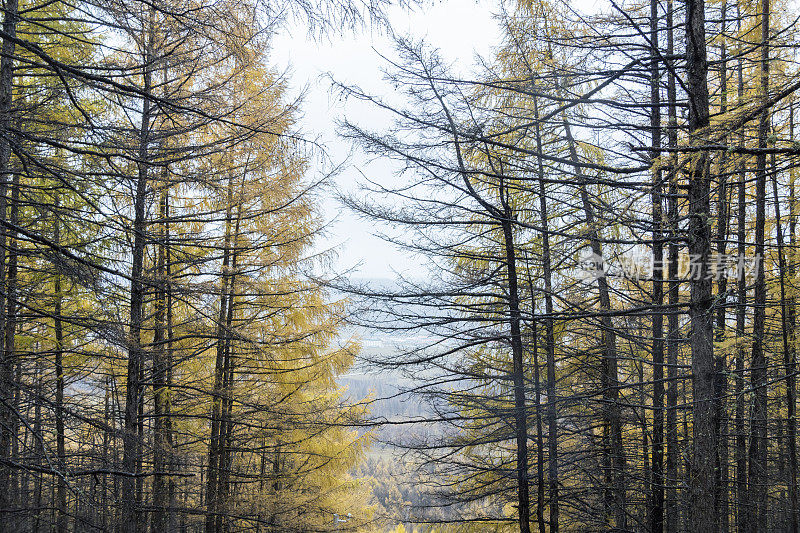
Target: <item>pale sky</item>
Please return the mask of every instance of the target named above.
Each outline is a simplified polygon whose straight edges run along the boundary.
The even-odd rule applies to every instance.
[[[323,75],[328,72],[338,81],[359,86],[367,92],[385,96],[395,91],[382,80],[381,69],[385,64],[379,53],[392,59],[394,50],[390,38],[375,31],[366,30],[316,41],[309,37],[305,28],[295,26],[283,30],[274,40],[270,61],[281,70],[289,67],[291,84],[290,95],[294,96],[307,89],[300,126],[306,136],[318,137],[335,161],[343,161],[350,152],[350,143],[337,138],[335,121],[345,113],[351,121],[379,130],[386,119],[375,112],[374,108],[351,100],[346,103],[338,102],[330,92],[330,83]],[[457,72],[466,76],[475,64],[476,54],[489,58],[500,39],[499,27],[492,15],[498,3],[484,0],[441,0],[432,5],[428,3],[412,12],[400,9],[391,9],[388,14],[395,34],[422,39],[429,45],[438,49],[445,62],[453,64]],[[357,218],[330,198],[322,204],[327,220],[336,219],[325,239],[319,239],[318,248],[337,247],[339,252],[337,270],[343,271],[362,263],[355,276],[374,278],[394,278],[392,269],[414,275],[419,261],[372,235],[372,226]],[[352,190],[362,173],[380,181],[392,180],[392,168],[384,163],[367,163],[359,153],[354,153],[347,168],[336,178],[337,185],[345,190]]]

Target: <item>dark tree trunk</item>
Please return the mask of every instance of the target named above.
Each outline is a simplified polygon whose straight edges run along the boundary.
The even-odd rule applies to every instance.
[[[166,412],[164,427],[167,448],[170,452],[167,465],[170,471],[174,473],[178,465],[174,452],[174,440],[172,416],[172,396],[174,353],[174,345],[172,279],[170,244],[170,213],[169,190],[165,192],[164,205],[165,211],[164,222],[165,226],[164,235],[165,273],[164,287],[166,304],[166,359],[165,363],[166,369],[166,381],[165,385],[167,393],[165,408]],[[169,508],[168,515],[168,531],[177,531],[176,484],[175,475],[170,475],[167,482],[167,499]]]
[[[3,359],[9,363],[11,370],[11,381],[12,385],[11,404],[13,409],[16,413],[20,412],[19,398],[21,382],[21,363],[16,348],[17,310],[19,305],[18,286],[18,258],[19,254],[16,228],[18,223],[19,181],[19,172],[14,171],[12,176],[8,212],[9,220],[11,227],[7,232],[6,246],[8,255],[7,260],[7,268],[5,289],[6,295],[5,321],[3,335]],[[16,414],[11,418],[10,432],[12,439],[11,457],[18,457],[19,449],[19,437],[20,415]],[[12,506],[19,507],[19,471],[11,471],[9,485],[12,496],[10,500]]]
[[[531,326],[533,341],[533,360],[535,405],[537,460],[537,501],[536,516],[538,527],[540,532],[546,531],[546,524],[544,516],[545,500],[544,450],[543,433],[541,409],[541,386],[539,366],[538,343],[537,323],[534,316]],[[529,280],[530,289],[533,313],[535,313],[535,303],[533,299],[534,289],[533,283]]]
[[[232,464],[232,451],[233,421],[232,417],[233,395],[233,387],[235,371],[235,363],[233,353],[233,340],[229,334],[226,344],[224,368],[223,388],[224,392],[223,398],[221,427],[220,471],[218,478],[217,498],[219,503],[218,507],[228,501],[230,486],[230,479]],[[228,331],[232,332],[234,325],[234,316],[235,294],[233,286],[237,264],[237,256],[235,240],[239,234],[239,212],[234,233],[234,242],[231,266],[233,274],[231,282],[231,286],[227,308],[228,315],[226,321]],[[216,527],[217,532],[227,531],[225,514],[221,512],[217,514]]]
[[[786,370],[787,404],[787,437],[789,441],[789,458],[790,464],[789,487],[790,521],[793,533],[797,533],[800,529],[800,524],[798,495],[797,478],[798,459],[797,454],[796,376],[797,364],[796,341],[796,304],[794,290],[791,290],[786,306],[787,322],[784,329],[788,336],[788,343],[790,351],[788,355],[789,366]],[[796,228],[795,170],[793,166],[790,170],[789,210],[789,259],[787,267],[787,277],[793,280],[796,272],[795,232]],[[790,107],[790,138],[794,138],[794,102]]]
[[[169,391],[166,387],[167,375],[166,338],[166,276],[165,235],[164,226],[166,222],[166,182],[163,182],[161,196],[159,200],[159,219],[160,219],[156,257],[155,274],[154,327],[152,353],[153,358],[152,369],[153,374],[154,422],[153,464],[151,531],[156,532],[166,531],[168,526],[168,513],[169,497],[167,491],[168,475],[164,474],[168,467],[168,457],[170,453],[170,437],[168,433],[167,422],[170,416],[168,399]]]
[[[659,311],[663,304],[663,251],[662,240],[663,236],[662,189],[661,154],[660,71],[658,59],[659,55],[658,0],[651,0],[650,9],[650,26],[651,54],[652,58],[650,86],[651,90],[651,104],[650,119],[652,148],[651,157],[653,168],[652,211],[653,237],[653,273],[652,304],[654,311],[652,322],[653,394],[652,459],[652,479],[650,489],[652,501],[651,506],[650,527],[651,533],[662,533],[664,525],[664,482],[663,459],[664,427],[664,357],[663,314]]]
[[[506,201],[504,210],[505,216],[501,221],[504,239],[505,257],[507,272],[509,307],[509,320],[513,365],[512,375],[514,386],[514,402],[516,445],[517,449],[516,458],[517,481],[518,487],[517,496],[519,527],[521,533],[530,533],[530,504],[528,470],[528,449],[527,414],[525,392],[525,371],[521,330],[521,316],[513,228],[513,214]],[[501,185],[501,197],[506,195]]]
[[[610,314],[611,308],[610,292],[607,278],[601,272],[597,280],[600,305],[603,352],[601,375],[604,405],[603,409],[605,420],[609,433],[609,437],[605,453],[609,455],[611,471],[610,502],[614,525],[617,530],[627,530],[626,494],[625,477],[626,459],[622,436],[622,423],[619,392],[620,386],[618,375],[618,362],[616,342],[616,335]],[[587,231],[592,252],[597,259],[602,260],[603,252],[596,223],[593,206],[589,198],[586,182],[580,163],[575,141],[572,135],[569,122],[564,117],[563,124],[571,159],[577,179],[580,184],[580,197],[586,220]]]
[[[11,157],[12,152],[10,127],[12,123],[13,103],[13,76],[16,29],[18,21],[18,0],[5,0],[4,9],[3,30],[6,36],[2,44],[2,57],[0,61],[0,131],[0,195],[0,217],[3,221],[7,220],[8,191],[9,179],[12,174]],[[14,416],[10,407],[13,403],[14,388],[13,361],[5,350],[0,350],[2,357],[0,361],[0,532],[14,531],[15,527],[9,510],[12,504],[11,479],[11,469],[5,460],[9,459],[13,440],[12,430]],[[6,313],[6,239],[7,229],[4,225],[0,230],[0,290],[0,331],[5,331]]]
[[[205,529],[206,533],[217,533],[221,518],[221,502],[219,496],[220,473],[224,465],[223,453],[225,434],[225,426],[223,418],[225,405],[224,398],[226,393],[224,385],[227,375],[227,363],[228,345],[230,341],[230,328],[228,306],[230,300],[229,293],[233,291],[234,278],[231,267],[233,231],[233,200],[234,178],[230,176],[228,185],[225,230],[225,237],[221,270],[220,306],[218,315],[214,382],[212,393],[211,430],[206,481],[206,510]]]
[[[540,221],[542,229],[542,262],[544,286],[545,310],[545,346],[547,379],[546,383],[548,434],[548,467],[549,499],[549,518],[551,533],[557,533],[559,529],[559,480],[558,457],[558,421],[556,409],[557,394],[556,390],[555,339],[553,317],[553,298],[552,275],[549,227],[544,167],[541,155],[543,151],[539,118],[538,102],[534,98],[534,109],[536,124],[535,128],[537,151],[537,164],[539,179],[539,192]]]
[[[728,366],[726,350],[720,350],[716,357],[715,398],[715,428],[718,447],[716,470],[716,479],[715,510],[720,522],[720,531],[727,532],[729,528],[728,490],[729,480],[728,466],[729,426],[727,414]],[[727,277],[722,271],[725,267],[726,247],[728,236],[729,213],[727,179],[727,152],[721,152],[718,175],[716,248],[718,256],[717,283],[718,306],[716,320],[716,341],[721,344],[725,340],[726,332]],[[720,81],[721,85],[720,106],[720,114],[727,113],[727,53],[725,37],[727,26],[727,1],[723,0],[722,9],[722,39],[720,53]],[[723,142],[727,145],[727,137]]]
[[[143,398],[141,382],[144,368],[144,353],[142,342],[144,296],[143,271],[147,227],[145,205],[149,167],[149,145],[151,113],[151,100],[144,97],[139,137],[138,170],[134,202],[134,210],[132,262],[130,286],[130,317],[128,337],[129,347],[127,373],[127,386],[124,418],[123,467],[125,472],[122,482],[122,507],[121,522],[118,526],[119,530],[126,533],[135,533],[141,528],[142,522],[137,502],[140,498],[141,483],[137,482],[141,459],[141,446],[140,439],[141,429],[139,413]],[[149,50],[145,55],[143,74],[143,90],[146,95],[150,93],[152,76]]]
[[[773,178],[772,182],[774,202],[776,230],[778,245],[779,279],[781,310],[782,341],[784,354],[785,390],[787,408],[786,435],[790,476],[788,480],[789,496],[789,521],[792,533],[797,531],[797,515],[796,472],[797,467],[795,414],[796,408],[796,392],[794,371],[796,366],[794,347],[792,318],[788,309],[792,304],[787,297],[785,278],[787,274],[791,280],[792,269],[787,267],[784,252],[785,248],[782,227],[777,178],[777,172],[773,164]]]
[[[54,316],[55,356],[56,386],[55,397],[56,447],[59,468],[64,469],[66,465],[64,415],[64,380],[63,353],[64,349],[62,315],[62,289],[60,272],[56,272],[54,282]],[[57,499],[56,506],[57,512],[56,529],[57,533],[65,533],[67,529],[67,489],[65,479],[59,475],[57,483]],[[57,194],[54,200],[55,211],[54,216],[54,242],[60,246],[60,198]]]
[[[734,428],[736,436],[735,450],[737,527],[738,531],[745,531],[745,520],[748,503],[747,484],[747,473],[745,421],[744,377],[744,338],[746,327],[747,293],[747,281],[744,275],[739,275],[737,285],[736,337],[743,340],[737,343],[735,355],[735,395],[736,399]],[[741,261],[746,255],[746,215],[747,211],[746,170],[744,162],[740,162],[737,184],[738,192],[737,223],[737,254]],[[740,105],[744,100],[743,61],[740,56],[737,63],[737,101]],[[739,133],[738,145],[744,148],[744,125]],[[740,32],[742,23],[740,8],[737,2],[737,19]]]
[[[678,469],[678,439],[677,406],[678,393],[677,370],[679,346],[679,322],[676,307],[679,301],[678,260],[678,203],[677,198],[678,190],[677,155],[673,154],[670,158],[669,177],[668,212],[670,243],[668,249],[667,276],[669,280],[668,301],[671,311],[668,316],[667,355],[666,428],[666,462],[665,528],[668,533],[674,533],[678,531],[679,516],[680,512],[677,503]],[[677,100],[676,81],[673,69],[669,69],[667,82],[668,118],[668,144],[671,149],[677,148]],[[667,35],[667,55],[671,57],[674,53],[673,0],[668,0],[666,17]]]
[[[43,474],[38,474],[35,479],[33,493],[35,511],[33,519],[32,529],[33,533],[39,533],[41,524],[43,488]],[[42,402],[37,401],[34,408],[34,421],[33,438],[41,434],[42,422]],[[43,384],[41,364],[38,360],[35,367],[35,382],[38,389],[43,391]],[[33,447],[40,450],[36,457],[36,466],[41,467],[45,456],[46,450],[41,447],[40,443],[36,442]]]
[[[768,110],[766,108],[760,115],[758,129],[758,147],[763,150],[756,155],[756,172],[755,207],[756,211],[755,232],[755,259],[757,263],[756,279],[754,288],[753,337],[751,371],[751,386],[754,392],[751,420],[750,443],[748,454],[748,479],[750,503],[746,517],[745,531],[755,533],[765,530],[767,479],[767,426],[768,422],[767,401],[767,365],[766,356],[763,346],[765,330],[765,311],[767,292],[764,264],[765,257],[766,187],[766,153],[769,118]],[[769,37],[769,0],[762,0],[761,37],[761,92],[764,99],[768,99],[769,81],[768,41]]]
[[[693,434],[691,470],[689,482],[690,527],[693,531],[714,532],[719,524],[714,512],[714,500],[717,493],[715,469],[717,453],[717,443],[715,438],[714,393],[715,362],[713,352],[713,326],[712,317],[713,305],[712,280],[707,276],[711,251],[710,202],[710,169],[708,153],[701,151],[693,155],[689,171],[688,200],[688,240],[689,254],[696,267],[690,283],[690,295],[689,312],[691,325],[690,342],[692,361]],[[686,57],[690,142],[695,147],[703,144],[703,131],[709,124],[709,98],[707,82],[708,67],[706,53],[704,0],[686,0]]]
[[[728,392],[728,363],[725,351],[721,350],[716,356],[715,367],[715,439],[719,445],[715,467],[716,484],[715,509],[720,521],[720,531],[728,531],[729,527],[728,491],[729,479],[728,461],[729,457],[728,433],[729,421],[727,414],[728,405],[726,400]],[[719,306],[716,319],[716,341],[721,344],[725,339],[726,317],[725,303],[727,298],[727,282],[723,274],[718,283],[718,296]],[[727,229],[718,229],[717,249],[720,259],[726,255],[725,244],[727,237]],[[719,224],[727,228],[727,209],[725,200],[719,200],[719,207],[723,209]],[[720,184],[721,191],[725,195],[724,185]]]

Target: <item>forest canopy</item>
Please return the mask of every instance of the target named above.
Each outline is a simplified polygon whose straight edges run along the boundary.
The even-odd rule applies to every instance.
[[[323,532],[736,532],[800,531],[797,434],[798,209],[797,173],[798,5],[780,0],[603,0],[590,6],[557,0],[486,0],[498,43],[466,69],[449,61],[427,40],[400,31],[403,13],[433,10],[432,2],[336,1],[3,0],[0,54],[0,532]],[[355,156],[339,159],[320,131],[308,129],[302,92],[273,58],[284,31],[323,50],[334,34],[353,39],[369,30],[386,37],[392,48],[378,51],[382,91],[348,82],[334,64],[323,80],[335,98],[358,103],[366,115],[326,116]],[[334,208],[393,246],[415,269],[372,281],[339,266],[328,210]]]

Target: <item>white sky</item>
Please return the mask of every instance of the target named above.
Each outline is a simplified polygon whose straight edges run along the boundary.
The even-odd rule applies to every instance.
[[[300,126],[306,136],[319,138],[336,162],[344,160],[351,151],[350,143],[337,137],[335,121],[346,112],[350,121],[381,130],[380,116],[368,105],[350,100],[344,105],[330,95],[330,83],[323,75],[328,72],[339,82],[357,85],[371,94],[388,95],[394,89],[382,81],[381,68],[385,63],[378,53],[394,58],[392,42],[386,36],[370,30],[313,41],[304,27],[288,27],[275,37],[270,61],[281,70],[288,67],[291,82],[290,95],[294,96],[306,89]],[[421,39],[439,50],[445,62],[453,64],[460,73],[466,74],[475,63],[476,54],[490,58],[494,46],[499,45],[500,33],[492,14],[498,3],[484,0],[439,0],[433,5],[429,2],[414,11],[395,9],[388,11],[394,33]],[[360,264],[356,276],[373,278],[394,278],[393,270],[414,274],[418,261],[373,235],[373,225],[359,219],[331,199],[323,201],[323,212],[328,220],[335,220],[326,237],[317,243],[318,249],[337,248],[339,258],[335,270],[342,272]],[[378,181],[391,180],[392,168],[379,162],[367,163],[358,153],[354,153],[347,168],[338,176],[336,183],[343,191],[353,190],[362,173]]]

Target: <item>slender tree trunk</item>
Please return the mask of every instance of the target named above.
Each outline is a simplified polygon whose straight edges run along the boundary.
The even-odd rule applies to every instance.
[[[220,463],[221,467],[219,476],[217,494],[220,505],[228,501],[230,484],[230,477],[232,465],[232,441],[233,429],[232,408],[233,404],[235,365],[233,353],[233,340],[230,333],[226,342],[223,385],[224,390],[222,412]],[[233,274],[227,309],[228,315],[226,321],[228,331],[232,333],[234,326],[234,316],[235,294],[233,286],[237,264],[236,241],[239,235],[239,218],[241,214],[241,203],[238,210],[231,264]],[[223,513],[217,513],[216,529],[220,532],[227,531],[227,516]]]
[[[601,380],[604,393],[604,412],[609,431],[609,445],[607,451],[611,457],[611,500],[614,523],[617,530],[625,530],[627,526],[625,474],[626,466],[626,459],[622,436],[622,421],[620,407],[617,348],[615,331],[610,314],[611,306],[610,292],[607,278],[601,272],[597,280],[600,304],[602,335],[604,348]],[[602,260],[603,252],[595,219],[593,206],[589,198],[585,180],[569,123],[565,117],[563,123],[571,159],[580,185],[580,197],[586,219],[587,231],[592,252],[598,260]]]
[[[38,474],[35,479],[33,494],[35,510],[33,521],[32,528],[33,533],[40,533],[43,487],[43,474]],[[42,466],[46,451],[35,439],[37,435],[41,435],[42,423],[42,402],[36,401],[34,408],[34,448],[41,450],[37,456],[36,466]],[[35,367],[35,374],[34,378],[38,390],[43,390],[43,384],[41,363],[37,360]],[[39,351],[38,341],[35,350]]]
[[[716,479],[715,510],[720,522],[720,531],[727,532],[729,528],[728,489],[729,480],[728,467],[728,427],[727,406],[728,376],[727,350],[723,349],[716,355],[715,399],[715,428],[718,447],[716,470]],[[726,332],[727,277],[723,271],[726,263],[729,215],[727,181],[727,152],[720,153],[718,177],[716,250],[718,255],[717,276],[717,294],[718,304],[716,320],[716,342],[720,344],[725,340]],[[722,39],[720,53],[720,82],[721,86],[720,105],[720,114],[727,113],[727,54],[725,36],[727,28],[727,0],[723,0],[721,13],[722,17]]]
[[[539,532],[546,532],[546,525],[544,516],[545,500],[544,452],[542,419],[541,410],[541,387],[539,365],[537,324],[534,316],[531,323],[533,342],[533,355],[536,427],[537,461],[537,502],[536,515]],[[535,315],[535,304],[533,301],[534,287],[532,281],[529,280],[530,289],[532,301],[532,310]]]
[[[111,431],[107,431],[103,433],[103,460],[105,464],[115,464],[117,459],[116,454],[110,453],[110,449],[115,443],[112,437],[115,432],[115,416],[112,415],[111,406],[111,385],[112,381],[110,376],[106,376],[104,383],[104,414],[105,420],[109,421]],[[102,513],[101,530],[108,530],[108,523],[110,516],[108,501],[108,495],[109,491],[108,482],[109,478],[108,474],[104,473],[101,476],[103,492],[100,500],[102,508],[108,511]]]
[[[765,244],[766,153],[769,118],[768,109],[760,114],[758,129],[758,147],[763,150],[756,155],[756,174],[755,207],[756,211],[755,234],[755,259],[757,263],[756,280],[754,290],[753,334],[751,373],[751,386],[754,392],[754,402],[752,407],[748,471],[748,476],[751,505],[748,507],[746,531],[753,533],[765,530],[767,479],[767,426],[768,422],[767,401],[767,366],[766,355],[763,347],[765,328],[765,311],[767,292],[764,264],[765,256]],[[760,72],[762,97],[767,100],[769,87],[769,50],[768,46],[769,32],[769,0],[762,0],[761,37],[761,65]]]
[[[677,369],[679,346],[679,324],[676,306],[679,302],[678,257],[678,190],[677,155],[673,153],[670,158],[669,176],[668,213],[670,240],[668,251],[668,267],[667,276],[669,280],[668,297],[670,312],[668,317],[667,354],[666,431],[666,463],[665,528],[668,533],[677,533],[679,510],[677,503],[678,467],[677,381]],[[677,109],[676,82],[673,69],[669,69],[667,81],[668,121],[668,144],[671,149],[677,148]],[[674,52],[673,1],[668,0],[666,17],[667,33],[667,54],[670,58]]]
[[[267,445],[266,436],[262,435],[260,443],[259,466],[259,488],[258,490],[260,495],[264,495],[266,486],[267,477],[266,472],[268,459],[267,454]],[[261,525],[264,520],[263,506],[259,508],[258,521],[256,525],[256,533],[261,533]],[[266,427],[262,427],[262,432],[266,433],[267,429]]]
[[[652,323],[653,393],[652,464],[652,476],[650,491],[652,497],[650,523],[651,533],[662,533],[664,526],[664,481],[663,458],[664,428],[664,356],[663,315],[661,311],[664,297],[663,280],[663,265],[664,259],[662,241],[663,236],[662,189],[662,175],[660,157],[661,142],[660,81],[659,55],[658,0],[651,0],[650,14],[651,66],[651,107],[650,118],[652,150],[651,157],[653,168],[652,211],[653,235],[653,273],[652,304],[654,311]]]
[[[11,136],[10,127],[12,123],[13,103],[13,77],[15,45],[12,39],[16,37],[16,30],[18,19],[18,0],[5,0],[4,5],[3,31],[6,36],[2,43],[2,58],[0,58],[0,127],[2,131],[0,137],[0,219],[7,221],[7,202],[9,178],[12,174],[11,161]],[[11,433],[14,416],[9,406],[12,405],[14,390],[13,361],[3,349],[0,362],[0,533],[13,532],[15,527],[9,511],[12,504],[11,479],[11,470],[5,460],[10,459],[11,447],[14,437]],[[5,331],[6,313],[5,295],[6,291],[6,237],[7,229],[4,225],[0,230],[0,302],[0,331]]]
[[[136,474],[135,483],[135,500],[134,505],[137,510],[137,531],[143,532],[147,529],[149,509],[143,509],[145,481],[143,474],[144,460],[145,430],[144,402],[145,394],[143,383],[145,383],[145,353],[142,349],[142,363],[138,381],[140,389],[139,399],[137,407],[136,446],[136,450],[135,455],[136,459],[135,470]],[[143,316],[145,306],[143,301]]]
[[[275,494],[279,494],[282,489],[281,477],[281,466],[280,462],[281,450],[281,443],[277,441],[272,463],[272,472],[273,482],[272,487]],[[269,532],[278,531],[278,511],[277,504],[273,504],[272,511],[269,520]]]
[[[641,455],[643,468],[642,483],[643,500],[642,513],[638,521],[645,524],[652,525],[653,517],[653,492],[652,447],[649,440],[650,430],[646,404],[647,400],[647,395],[645,383],[645,362],[641,361],[632,361],[638,377],[638,395],[639,411],[638,415],[641,437]],[[635,325],[639,338],[646,338],[640,321],[634,318]],[[635,353],[633,344],[629,338],[630,352]]]
[[[791,268],[787,268],[784,252],[785,249],[782,228],[777,179],[777,170],[773,166],[773,178],[772,182],[775,214],[776,232],[778,243],[779,281],[781,300],[781,310],[782,342],[783,346],[787,411],[786,434],[790,475],[789,484],[789,509],[791,528],[792,533],[797,531],[797,510],[796,476],[797,461],[796,448],[796,427],[795,423],[796,397],[795,378],[794,371],[796,366],[795,359],[794,347],[790,322],[791,318],[788,309],[790,304],[788,300],[785,280],[785,276],[791,272]]]
[[[167,485],[167,499],[169,508],[168,515],[168,531],[177,531],[176,482],[175,472],[178,466],[175,456],[172,411],[173,407],[172,396],[174,353],[173,307],[172,284],[172,257],[170,251],[170,211],[169,190],[166,190],[164,201],[164,236],[165,272],[164,289],[166,298],[166,359],[165,363],[166,369],[166,388],[167,392],[165,406],[166,415],[164,428],[167,448],[170,452],[168,456],[168,467],[171,473],[168,478]]]
[[[516,260],[516,254],[513,231],[512,210],[505,201],[505,216],[501,221],[504,239],[505,255],[507,273],[509,306],[509,321],[513,362],[514,404],[516,443],[517,449],[516,464],[518,492],[517,496],[519,527],[521,533],[530,533],[530,504],[528,470],[528,449],[527,414],[525,392],[525,370],[523,349],[521,333],[521,317]],[[501,197],[505,194],[501,190]]]
[[[137,533],[141,526],[141,511],[136,506],[141,486],[137,481],[141,458],[139,414],[143,396],[141,381],[144,365],[144,353],[141,336],[143,324],[144,286],[142,281],[147,228],[145,204],[149,169],[149,152],[148,147],[150,134],[151,102],[149,98],[144,97],[139,135],[138,172],[134,202],[134,234],[130,288],[130,301],[129,346],[127,376],[127,386],[124,421],[123,459],[122,502],[123,511],[118,529],[126,533]],[[147,42],[143,72],[143,90],[145,95],[150,94],[152,77],[149,47],[151,43]]]
[[[717,417],[719,449],[718,454],[718,488],[719,500],[718,505],[721,531],[728,531],[730,526],[730,491],[729,487],[730,483],[729,453],[730,443],[730,423],[727,398],[729,393],[729,385],[728,378],[729,366],[728,353],[723,349],[717,358],[716,378],[718,403],[716,407]],[[727,282],[723,273],[719,283],[719,295],[720,306],[717,317],[717,335],[720,342],[724,341],[726,335],[727,321],[726,308],[729,290],[727,286]],[[728,238],[728,219],[730,211],[726,197],[723,215],[725,228],[722,232],[724,234],[718,248],[721,257],[728,257],[725,244]],[[723,191],[727,198],[728,191]],[[726,162],[721,167],[726,168]],[[727,159],[723,156],[723,160]]]
[[[797,367],[796,336],[795,329],[796,325],[795,288],[790,285],[786,312],[787,318],[784,330],[787,334],[789,350],[788,357],[788,367],[786,371],[787,405],[787,433],[790,465],[789,484],[790,523],[792,528],[792,533],[798,533],[800,525],[798,494],[797,479],[798,459],[797,454],[796,375]],[[795,168],[793,165],[789,171],[790,176],[789,197],[789,247],[787,273],[788,279],[793,280],[796,272],[795,233],[796,228],[795,179]],[[790,106],[790,138],[794,139],[794,102]]]
[[[218,515],[220,511],[220,504],[218,497],[219,472],[222,466],[222,449],[224,436],[223,417],[223,397],[225,393],[223,386],[226,367],[226,347],[230,333],[230,326],[227,322],[229,315],[227,308],[229,300],[228,296],[233,284],[232,275],[230,267],[231,257],[231,247],[233,224],[233,198],[234,178],[230,176],[228,185],[224,244],[221,273],[220,306],[217,326],[216,355],[214,381],[212,395],[211,430],[206,481],[206,507],[205,529],[206,533],[217,533]]]
[[[713,305],[712,280],[707,276],[711,251],[710,204],[710,169],[708,153],[701,151],[693,155],[689,172],[688,203],[689,213],[688,242],[690,258],[697,267],[690,282],[690,298],[689,311],[691,326],[690,340],[693,378],[693,444],[690,478],[690,528],[694,531],[712,532],[717,530],[718,522],[714,512],[714,499],[717,492],[715,469],[717,453],[717,445],[715,432],[714,399],[715,364],[713,350],[713,328],[712,317]],[[686,0],[686,51],[690,141],[693,147],[703,145],[703,131],[709,124],[709,98],[707,82],[708,68],[706,54],[704,0]]]
[[[201,457],[199,466],[200,476],[199,496],[200,508],[205,509],[209,512],[208,507],[208,501],[206,491],[205,493],[206,483],[207,483],[205,477],[206,467],[204,457]]]
[[[4,360],[10,363],[12,378],[12,387],[11,404],[14,410],[19,413],[20,402],[21,370],[19,356],[16,349],[17,310],[19,306],[18,285],[18,246],[16,226],[18,225],[19,177],[19,171],[14,171],[12,175],[8,214],[12,227],[8,230],[6,243],[8,256],[5,291],[6,291],[5,329],[3,333],[3,342]],[[19,434],[20,420],[19,415],[13,415],[10,432],[13,437],[11,451],[11,458],[18,457],[19,447]],[[11,471],[9,486],[12,494],[11,500],[12,506],[19,507],[19,471]]]
[[[56,388],[55,397],[56,447],[59,468],[63,470],[66,466],[64,415],[63,403],[64,399],[64,384],[63,353],[64,349],[62,317],[62,290],[60,273],[56,272],[54,282],[54,321]],[[59,475],[57,483],[57,500],[56,505],[57,513],[56,532],[61,533],[67,532],[67,488],[64,478]],[[54,242],[60,246],[60,198],[57,193],[54,202],[55,209],[54,218]]]
[[[458,133],[458,129],[443,99],[433,84],[431,86],[449,122],[450,130],[453,136],[459,166],[465,186],[471,196],[486,209],[488,213],[500,222],[503,233],[507,274],[509,285],[508,289],[509,321],[513,364],[512,375],[514,386],[514,405],[516,450],[516,463],[518,522],[521,533],[530,533],[530,507],[527,446],[527,412],[525,402],[525,392],[523,350],[521,332],[521,316],[513,232],[513,211],[506,196],[507,190],[503,183],[499,183],[499,192],[503,206],[501,210],[483,200],[475,190],[465,169]]]
[[[553,296],[552,275],[549,227],[546,192],[545,175],[542,153],[541,125],[539,121],[538,101],[534,97],[535,133],[537,149],[537,165],[539,181],[539,192],[540,222],[542,229],[542,258],[545,306],[545,347],[547,380],[546,385],[547,403],[548,445],[549,520],[551,533],[557,533],[559,529],[559,480],[558,457],[558,421],[556,409],[557,394],[556,390],[555,339],[553,318]]]
[[[735,361],[735,395],[736,399],[735,416],[735,428],[736,438],[735,451],[736,473],[737,531],[745,531],[746,510],[748,506],[747,480],[746,440],[745,429],[744,368],[747,298],[747,281],[740,271],[737,281],[736,344]],[[743,158],[739,163],[737,186],[738,190],[737,225],[737,254],[740,261],[744,260],[746,252],[746,219],[747,207],[746,170]],[[742,104],[744,100],[743,61],[741,57],[737,60],[737,103]],[[738,143],[740,148],[744,148],[744,125],[739,133]],[[741,16],[740,7],[737,2],[737,16],[739,33],[741,33]]]
[[[155,532],[165,531],[168,526],[168,512],[169,498],[167,492],[167,480],[169,476],[164,473],[167,468],[170,451],[170,438],[167,431],[167,421],[169,417],[169,391],[166,387],[167,364],[165,331],[166,327],[166,278],[165,235],[164,226],[166,222],[166,182],[163,182],[159,207],[159,227],[155,273],[156,286],[155,290],[153,348],[152,346],[153,367],[154,427],[153,466],[151,530]]]
[[[235,366],[235,357],[233,353],[233,331],[235,327],[235,310],[236,294],[235,287],[238,263],[240,231],[242,216],[243,199],[239,198],[237,203],[235,220],[231,244],[230,276],[228,300],[227,307],[225,349],[223,367],[223,379],[222,414],[220,428],[220,451],[217,493],[218,509],[228,501],[232,463],[232,451],[233,425],[232,411],[233,405]],[[226,513],[217,512],[215,528],[217,532],[228,531]],[[244,173],[242,177],[241,191],[244,191]]]

